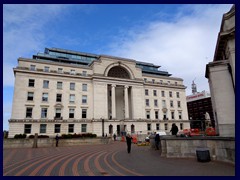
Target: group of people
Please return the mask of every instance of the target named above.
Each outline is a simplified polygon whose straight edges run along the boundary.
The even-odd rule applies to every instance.
[[[127,152],[129,153],[131,152],[131,148],[132,140],[133,139],[129,133],[128,133],[126,137],[127,148]],[[156,150],[159,150],[160,139],[160,135],[159,134],[155,132],[154,134],[155,136],[155,144]],[[172,127],[170,131],[172,134],[173,135],[177,135],[178,131],[178,128],[176,124],[174,123],[173,122]],[[58,147],[58,143],[59,139],[58,133],[55,138],[56,140],[56,147]],[[116,134],[113,135],[114,141],[116,141]]]

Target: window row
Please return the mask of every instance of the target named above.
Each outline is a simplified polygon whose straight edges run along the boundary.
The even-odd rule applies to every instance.
[[[147,89],[145,89],[145,95],[148,96],[149,94],[149,90]],[[153,96],[157,96],[157,90],[153,90]],[[173,92],[171,91],[169,91],[169,97],[173,97]],[[165,91],[161,91],[161,96],[164,97],[165,97]],[[176,92],[176,97],[179,98],[180,98],[180,93],[178,92]]]
[[[157,122],[156,127],[154,130],[154,126],[152,130],[152,124],[148,123],[147,126],[147,130],[149,131],[156,130],[160,130],[160,124],[158,123]],[[164,123],[164,130],[167,131],[169,130],[169,123]],[[180,123],[180,130],[183,130],[184,128],[183,123]]]
[[[146,83],[147,82],[152,82],[153,84],[157,82],[157,83],[161,84],[165,84],[169,85],[172,83],[170,81],[164,82],[162,81],[164,80],[159,80],[159,81],[158,83],[155,79],[151,79],[150,81],[146,78],[144,78],[144,82]],[[175,85],[177,86],[178,84],[179,83],[175,81],[174,84]]]
[[[167,112],[163,112],[162,117],[163,120],[168,120],[169,119],[167,115]],[[146,112],[146,119],[151,119],[150,112],[148,109]],[[159,117],[159,111],[155,111],[154,113],[155,117],[155,119],[162,119],[160,118]],[[182,118],[182,111],[178,111],[178,119],[181,120]],[[175,111],[171,111],[171,119],[173,119],[174,121],[175,117]]]
[[[32,132],[32,124],[24,124],[24,134],[31,134]],[[47,124],[40,124],[39,131],[40,135],[41,134],[47,133]],[[76,133],[74,127],[75,129],[75,124],[68,124],[68,133]],[[55,124],[54,127],[54,133],[61,133],[61,124]],[[81,133],[86,133],[87,131],[87,124],[81,124]]]
[[[46,72],[50,72],[50,67],[48,66],[44,66],[44,67],[43,71]],[[30,65],[30,70],[32,71],[36,71],[36,65]],[[70,69],[70,70],[69,74],[74,75],[76,74],[76,70],[74,69]],[[58,68],[57,71],[57,73],[64,73],[63,68]],[[81,75],[82,73],[82,76],[87,76],[87,71],[82,71]]]
[[[42,93],[42,102],[48,102],[49,98],[49,93]],[[28,92],[27,97],[27,101],[33,101],[34,99],[34,92]],[[75,94],[70,94],[69,97],[69,103],[75,103]],[[56,96],[56,102],[62,102],[62,94],[57,93]],[[82,104],[87,104],[87,95],[82,95],[82,101],[81,99]]]
[[[55,115],[54,119],[62,119],[62,109],[60,108],[55,108]],[[32,118],[33,112],[33,107],[26,107],[26,118]],[[44,107],[45,108],[41,108],[41,118],[48,118],[48,108]],[[69,108],[69,116],[67,117],[71,118],[75,118],[75,109],[73,108]],[[81,117],[82,119],[86,119],[87,117],[87,109],[82,109]]]
[[[149,99],[145,99],[145,105],[149,107],[150,105],[150,100]],[[162,100],[162,107],[165,108],[167,107],[166,102],[166,100]],[[158,100],[156,99],[154,99],[153,103],[154,101],[154,107],[158,107]],[[170,107],[173,108],[174,106],[174,101],[172,100],[170,100]],[[180,108],[181,108],[181,101],[177,101],[177,107]]]
[[[29,79],[28,83],[28,87],[34,87],[35,85],[35,79]],[[43,88],[48,89],[49,87],[49,80],[43,80]],[[59,89],[63,89],[63,82],[59,81],[57,81],[56,88]],[[76,84],[72,82],[70,82],[70,84],[69,89],[71,90],[75,90],[75,88]],[[82,84],[82,91],[87,91],[87,84]]]

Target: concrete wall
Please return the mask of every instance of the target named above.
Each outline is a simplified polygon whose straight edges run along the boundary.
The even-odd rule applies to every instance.
[[[221,161],[228,162],[235,164],[235,140],[234,138],[224,137],[181,137],[165,136],[161,136],[161,146],[162,150],[161,152],[161,156],[169,157],[169,158],[173,157],[188,158],[192,158],[196,157],[196,152],[197,148],[208,148],[210,153],[210,156],[212,160],[217,160]]]
[[[85,138],[81,139],[60,139],[59,142],[58,146],[70,146],[86,144],[106,144],[111,143],[112,139],[110,138]],[[34,139],[30,139],[26,138],[27,139],[4,139],[3,148],[32,148],[33,146]],[[37,142],[37,146],[40,147],[54,147],[56,142],[57,141],[53,138],[39,138]]]

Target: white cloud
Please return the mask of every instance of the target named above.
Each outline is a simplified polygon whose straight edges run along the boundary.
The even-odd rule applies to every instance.
[[[111,53],[118,56],[125,57],[147,62],[151,62],[157,65],[161,65],[163,69],[167,69],[169,73],[173,74],[173,77],[179,77],[184,79],[184,84],[188,87],[186,91],[189,95],[191,92],[191,84],[193,79],[196,78],[195,82],[197,83],[198,91],[209,90],[209,86],[206,78],[205,77],[205,67],[208,62],[212,61],[216,44],[217,36],[220,29],[221,20],[223,14],[230,10],[231,5],[189,5],[184,7],[185,9],[179,9],[181,10],[172,21],[161,20],[150,23],[141,30],[137,29],[132,29],[128,32],[128,36],[123,36],[117,39],[115,44],[111,44]],[[188,14],[181,12],[187,10]]]
[[[12,4],[4,4],[3,7],[3,63],[4,69],[3,86],[13,86],[14,76],[12,70],[13,67],[16,67],[18,57],[31,57],[32,54],[36,53],[44,48],[46,39],[48,38],[46,32],[42,31],[43,27],[47,25],[51,21],[58,18],[58,15],[63,12],[67,5],[41,5],[33,4],[35,5],[21,4],[16,5]]]

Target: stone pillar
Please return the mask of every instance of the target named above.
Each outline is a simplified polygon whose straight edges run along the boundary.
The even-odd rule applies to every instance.
[[[125,119],[129,119],[129,108],[128,95],[128,88],[130,87],[126,86],[125,87],[124,97],[125,101]]]
[[[116,85],[114,84],[112,84],[112,119],[116,119],[116,100],[115,91]]]

